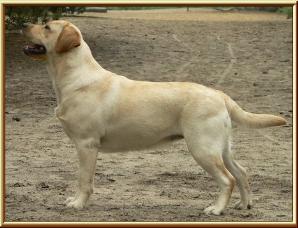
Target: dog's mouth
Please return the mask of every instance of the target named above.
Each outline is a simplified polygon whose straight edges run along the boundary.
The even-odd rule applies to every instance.
[[[23,50],[25,54],[30,56],[33,55],[42,55],[46,54],[46,50],[45,46],[38,44],[33,44],[35,43],[27,45],[23,48]]]

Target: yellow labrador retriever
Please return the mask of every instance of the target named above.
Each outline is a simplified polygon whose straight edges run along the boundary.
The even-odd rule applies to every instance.
[[[285,119],[277,116],[265,114],[255,114],[244,111],[228,96],[222,92],[195,83],[134,81],[103,69],[95,60],[79,29],[67,21],[58,20],[42,25],[25,24],[22,33],[34,44],[28,45],[23,49],[25,53],[35,59],[46,59],[48,72],[52,80],[58,103],[55,113],[66,133],[74,143],[78,152],[80,166],[79,175],[79,186],[76,195],[67,199],[66,203],[68,207],[83,208],[93,190],[93,182],[98,150],[105,152],[139,149],[151,146],[170,139],[180,137],[185,139],[190,152],[199,165],[212,175],[220,187],[221,193],[213,205],[206,208],[204,212],[217,215],[221,214],[228,203],[235,184],[239,186],[241,199],[235,207],[246,209],[252,207],[251,195],[245,169],[234,160],[231,151],[231,120],[241,125],[253,128],[262,128],[282,125],[286,123]]]

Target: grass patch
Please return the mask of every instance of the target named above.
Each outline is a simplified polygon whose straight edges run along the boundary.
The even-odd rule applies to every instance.
[[[132,7],[128,6],[129,7],[107,7],[108,10],[148,10],[163,9],[167,9],[182,8],[187,8],[185,7],[165,7],[159,6],[160,7],[156,6],[150,7],[143,6],[145,7],[139,6]]]
[[[281,13],[286,14],[288,18],[292,18],[293,16],[293,8],[291,7],[283,7],[279,8],[277,12]]]

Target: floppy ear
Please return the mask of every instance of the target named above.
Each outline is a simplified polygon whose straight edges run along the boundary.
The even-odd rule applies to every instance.
[[[57,40],[56,46],[55,47],[55,51],[58,53],[63,53],[68,51],[75,47],[76,47],[80,46],[81,42],[80,41],[80,36],[78,32],[71,26],[68,25],[64,27]]]

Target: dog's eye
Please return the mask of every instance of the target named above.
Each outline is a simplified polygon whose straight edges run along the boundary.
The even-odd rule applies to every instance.
[[[46,24],[44,28],[46,28],[44,29],[50,30],[50,27],[47,25]]]

